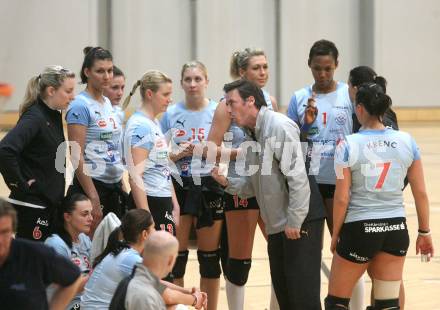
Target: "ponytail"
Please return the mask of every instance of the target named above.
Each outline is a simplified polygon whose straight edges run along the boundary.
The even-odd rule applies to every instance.
[[[21,115],[27,111],[36,101],[38,97],[44,99],[45,93],[46,88],[50,86],[56,89],[60,87],[66,78],[73,78],[76,76],[73,72],[58,65],[46,67],[44,71],[39,75],[31,78],[28,83],[23,101],[20,106],[19,113]]]
[[[19,114],[21,115],[29,109],[36,101],[38,97],[39,93],[39,82],[41,77],[39,74],[38,76],[32,77],[28,82],[25,93],[25,96],[19,108]]]
[[[140,94],[142,99],[144,99],[145,93],[148,88],[153,92],[156,92],[159,88],[161,84],[166,83],[172,83],[172,80],[168,76],[161,72],[157,70],[150,70],[145,73],[140,80],[137,81],[133,86],[132,90],[129,95],[124,101],[122,109],[123,107],[124,111],[128,106],[131,98],[135,92],[138,87],[140,87]]]
[[[237,51],[232,54],[230,62],[230,75],[234,80],[240,78],[239,69],[238,59],[240,55],[240,53],[241,52]]]
[[[381,123],[385,112],[391,107],[392,103],[392,99],[386,94],[381,86],[375,83],[364,83],[360,85],[356,94],[356,104],[360,104],[364,106],[367,112],[372,116],[376,116]]]
[[[384,93],[386,93],[386,90],[387,82],[385,78],[381,76],[375,76],[374,80],[374,84],[375,83],[382,87]]]
[[[361,84],[366,83],[374,83],[378,85],[382,88],[383,92],[386,93],[386,90],[387,82],[385,78],[381,76],[378,76],[376,72],[371,68],[367,66],[359,66],[350,70],[349,76],[349,80],[352,86],[355,87],[359,87]]]
[[[103,252],[96,258],[93,264],[93,268],[97,265],[109,254],[116,256],[123,250],[130,247],[130,244],[133,244],[137,242],[141,236],[143,231],[149,229],[154,223],[153,219],[149,211],[142,209],[133,209],[127,212],[126,212],[121,221],[121,226],[115,229],[109,236],[107,245]]]
[[[121,251],[127,248],[129,248],[129,245],[123,239],[121,227],[119,226],[112,231],[108,238],[108,241],[106,246],[104,250],[101,254],[96,257],[93,263],[93,268],[95,268],[108,254],[112,254],[113,256],[117,256]]]
[[[125,110],[128,106],[130,102],[131,98],[140,84],[141,84],[140,80],[138,80],[133,86],[131,91],[127,97],[125,99],[122,106],[122,109]]]

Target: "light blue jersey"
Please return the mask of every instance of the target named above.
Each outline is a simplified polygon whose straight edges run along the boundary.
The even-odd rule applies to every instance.
[[[72,242],[72,249],[56,234],[52,235],[45,240],[45,245],[46,245],[52,248],[59,254],[71,260],[74,264],[78,266],[82,273],[88,273],[91,268],[90,260],[91,241],[89,237],[82,233],[79,236],[79,243]],[[75,304],[79,304],[82,293],[76,295],[66,308],[70,310]],[[55,292],[55,287],[51,286],[47,290],[49,296]]]
[[[112,105],[113,109],[113,113],[114,112],[121,127],[123,127],[125,118],[125,111],[123,110],[121,106],[117,105]]]
[[[183,142],[189,142],[197,144],[205,140],[210,130],[214,113],[218,103],[212,100],[210,100],[207,106],[203,110],[197,111],[188,110],[184,102],[180,102],[174,105],[170,106],[164,114],[160,122],[163,133],[165,133],[173,148]],[[204,176],[210,176],[212,167],[205,166],[205,160],[198,162],[193,166],[191,165],[192,157],[186,157],[176,161],[177,173],[182,176],[189,176],[193,175]]]
[[[234,122],[232,122],[229,128],[227,134],[226,132],[224,141],[226,146],[230,148],[239,148],[242,143],[246,141],[250,141],[253,140],[248,134],[245,130],[240,127]],[[242,176],[240,172],[245,167],[243,161],[239,160],[239,163],[235,160],[230,160],[228,167],[228,177],[237,177]],[[266,91],[262,89],[267,106],[271,110],[273,110],[273,106],[270,98],[270,94]]]
[[[351,134],[353,126],[352,115],[354,113],[352,104],[349,97],[348,88],[347,84],[338,82],[335,91],[327,94],[317,94],[315,98],[316,105],[318,109],[318,115],[308,131],[308,140],[313,143],[311,168],[309,173],[316,175],[316,180],[318,184],[335,184],[336,178],[334,167],[334,155],[336,144],[347,135]],[[308,100],[312,95],[312,86],[308,86],[294,93],[289,104],[287,115],[301,127],[304,123],[304,115]]]
[[[166,140],[156,119],[154,121],[138,110],[129,119],[126,125],[124,136],[124,152],[125,162],[129,164],[128,158],[131,156],[131,148],[136,147],[143,148],[149,152],[145,165],[143,176],[143,180],[147,196],[158,197],[171,197],[171,180],[169,164],[168,148]]]
[[[335,160],[335,166],[350,167],[352,178],[350,201],[345,221],[346,223],[355,221],[386,218],[405,217],[402,191],[406,174],[413,161],[420,159],[420,154],[414,139],[407,133],[387,128],[383,130],[362,130],[355,134],[347,136],[345,140],[338,145]]]
[[[130,275],[135,265],[142,262],[142,258],[136,250],[129,248],[122,251],[116,256],[109,254],[96,266],[86,284],[83,295],[81,298],[81,309],[89,310],[108,309],[112,298],[117,286],[122,279]]]
[[[88,175],[97,180],[106,183],[116,183],[121,180],[124,169],[121,160],[121,142],[122,128],[119,123],[108,98],[104,97],[104,104],[94,100],[85,90],[77,95],[70,105],[66,113],[66,120],[68,125],[77,124],[87,127],[84,156],[84,165]]]

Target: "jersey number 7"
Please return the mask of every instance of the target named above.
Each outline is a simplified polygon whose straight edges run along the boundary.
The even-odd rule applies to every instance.
[[[379,178],[375,186],[375,189],[382,189],[384,183],[390,167],[391,163],[392,162],[385,162],[383,163],[377,163],[376,166],[378,168],[382,168]]]

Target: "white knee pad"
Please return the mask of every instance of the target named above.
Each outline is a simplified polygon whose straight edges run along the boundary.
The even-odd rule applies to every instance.
[[[374,296],[375,300],[381,300],[398,299],[399,297],[399,292],[400,288],[401,280],[393,281],[387,281],[375,279],[373,279],[374,289]]]

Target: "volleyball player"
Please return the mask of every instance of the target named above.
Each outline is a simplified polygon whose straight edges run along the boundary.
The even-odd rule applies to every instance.
[[[208,304],[208,310],[217,308],[221,272],[219,260],[219,246],[223,215],[223,189],[211,176],[212,165],[215,159],[202,159],[202,148],[210,129],[217,102],[207,98],[205,93],[209,82],[206,66],[198,61],[192,61],[183,65],[181,72],[181,85],[185,93],[185,99],[169,107],[162,117],[161,122],[163,133],[167,132],[173,148],[170,158],[175,163],[177,170],[173,178],[173,182],[180,208],[180,223],[176,233],[179,241],[179,253],[173,271],[176,284],[183,286],[183,279],[188,258],[188,241],[191,228],[195,225],[197,237],[198,257],[201,278],[200,285],[202,291],[206,291],[209,295]]]
[[[117,118],[121,126],[124,124],[125,117],[125,113],[122,109],[121,105],[121,101],[124,94],[126,79],[124,74],[121,69],[114,65],[113,68],[113,77],[108,87],[104,88],[104,96],[108,98],[112,105],[114,112],[118,118]]]
[[[93,214],[92,234],[96,226],[107,213],[112,212],[121,217],[125,211],[125,203],[123,199],[122,185],[121,181],[124,170],[121,160],[121,142],[122,128],[119,123],[108,98],[103,95],[104,89],[109,86],[113,76],[113,67],[112,56],[110,52],[100,47],[86,47],[84,51],[84,59],[81,71],[81,82],[86,85],[86,89],[77,95],[67,111],[66,116],[69,141],[74,142],[74,146],[79,146],[79,152],[72,146],[72,159],[78,161],[73,182],[68,191],[68,195],[75,193],[83,193],[91,200],[93,208]]]
[[[418,148],[410,134],[384,127],[382,120],[385,112],[391,105],[391,98],[386,94],[381,86],[375,83],[364,83],[358,87],[355,99],[355,109],[358,120],[362,126],[359,133],[348,136],[338,147],[335,164],[338,174],[336,186],[334,210],[334,222],[331,249],[334,254],[331,271],[328,296],[325,301],[326,309],[348,309],[349,300],[355,284],[367,268],[373,279],[374,295],[374,309],[399,309],[399,291],[402,277],[403,267],[409,244],[409,237],[406,222],[402,191],[405,175],[407,175],[415,200],[419,226],[419,233],[416,243],[416,254],[421,253],[429,260],[434,252],[429,226],[429,203],[425,188],[422,165]]]
[[[128,120],[124,135],[124,157],[129,173],[131,205],[136,208],[148,209],[153,217],[156,230],[165,230],[174,235],[176,234],[176,224],[179,218],[179,206],[175,197],[168,160],[169,158],[167,142],[162,132],[157,118],[158,114],[165,112],[172,99],[172,80],[162,72],[155,70],[150,70],[145,73],[140,80],[136,81],[129,95],[124,102],[123,109],[128,106],[138,86],[142,102],[138,110]]]
[[[326,40],[319,40],[314,43],[309,52],[308,64],[314,79],[314,83],[295,92],[289,104],[287,115],[299,125],[303,140],[308,141],[309,145],[308,153],[310,162],[309,174],[315,175],[318,185],[327,213],[327,224],[330,234],[332,233],[332,211],[336,177],[334,169],[334,153],[336,144],[348,134],[352,134],[353,124],[353,106],[350,100],[347,84],[334,80],[334,73],[338,66],[339,51],[333,42]],[[363,309],[363,281],[360,282],[354,293],[351,305],[353,309]]]
[[[225,216],[227,236],[227,244],[221,246],[228,248],[221,251],[226,251],[227,260],[225,264],[226,290],[229,309],[243,309],[245,288],[252,261],[252,250],[257,222],[264,226],[260,219],[260,211],[255,197],[245,198],[225,193]],[[246,132],[232,121],[226,107],[226,103],[223,98],[216,109],[208,139],[219,146],[224,142],[225,148],[230,150],[230,155],[222,155],[228,163],[228,176],[238,176],[236,161],[238,148],[246,139]],[[269,77],[268,63],[266,55],[263,50],[255,48],[246,48],[232,54],[230,65],[230,77],[235,80],[241,78],[254,82],[261,88],[265,87]],[[277,110],[277,104],[275,98],[269,95],[267,91],[263,90],[264,97],[269,109]],[[262,228],[263,234],[265,234],[263,226]],[[244,158],[240,161],[243,163]]]

